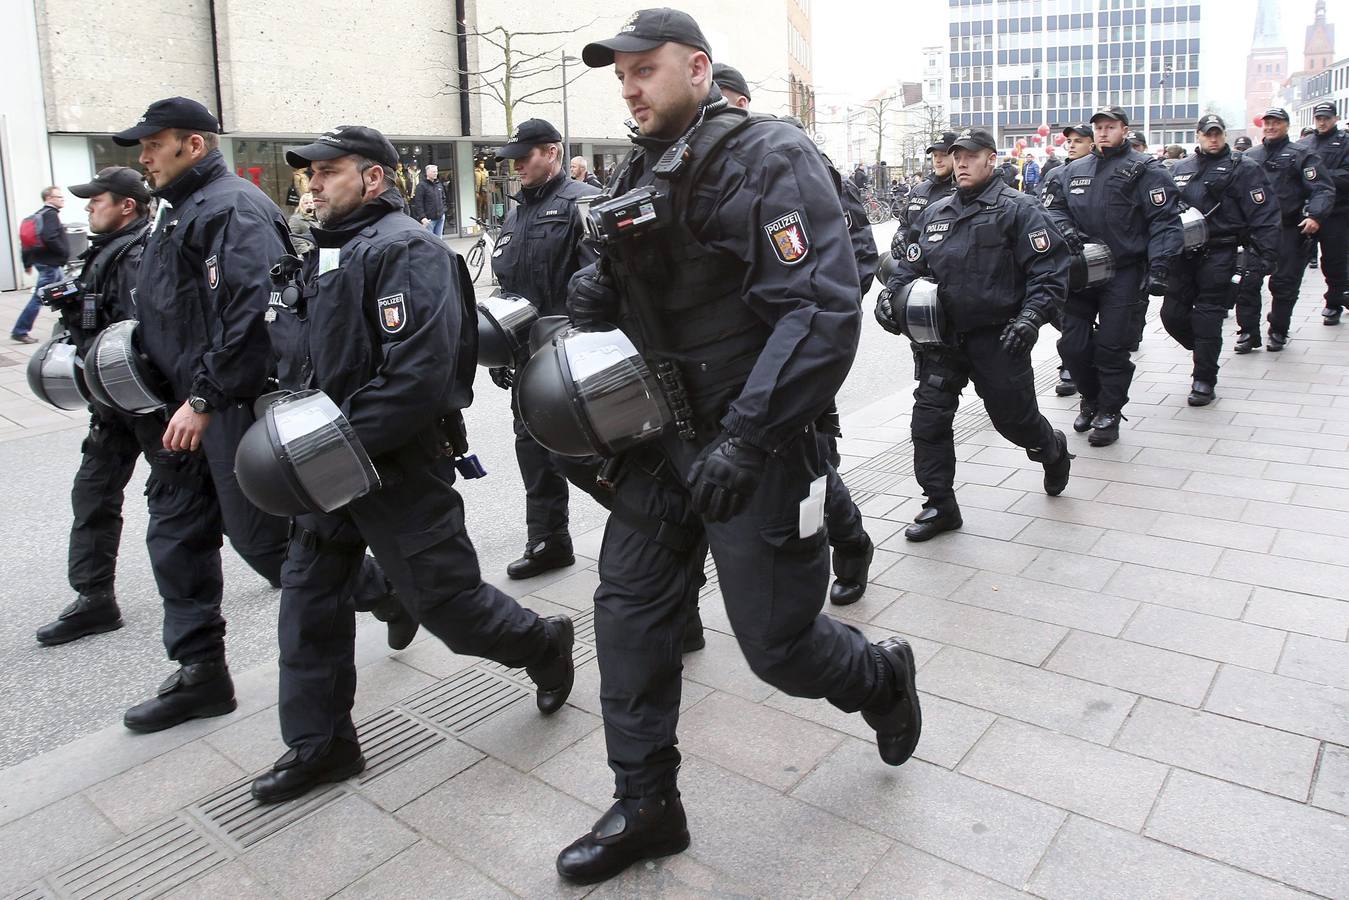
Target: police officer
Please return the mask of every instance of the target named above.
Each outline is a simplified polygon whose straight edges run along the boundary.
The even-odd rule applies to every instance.
[[[1290,143],[1288,137],[1289,115],[1283,108],[1271,108],[1265,112],[1262,127],[1264,138],[1260,146],[1252,148],[1244,156],[1263,168],[1279,207],[1281,219],[1277,264],[1269,279],[1269,287],[1272,299],[1268,320],[1268,351],[1281,351],[1287,343],[1292,311],[1297,299],[1306,265],[1305,241],[1314,237],[1333,216],[1337,193],[1332,179],[1315,150],[1302,144]],[[1252,277],[1242,280],[1237,307],[1238,334],[1234,352],[1244,354],[1260,347],[1261,278]]]
[[[1178,161],[1172,171],[1183,207],[1196,209],[1205,214],[1208,236],[1205,245],[1186,252],[1176,260],[1160,315],[1167,332],[1194,355],[1192,386],[1187,402],[1192,406],[1205,406],[1213,401],[1222,341],[1222,322],[1235,300],[1234,283],[1248,277],[1259,280],[1263,272],[1272,271],[1277,253],[1279,213],[1273,193],[1261,168],[1248,157],[1234,156],[1227,145],[1223,118],[1212,114],[1202,117],[1197,124],[1198,145],[1194,154]],[[1238,246],[1244,246],[1242,271],[1238,271]]]
[[[1054,201],[1050,198],[1056,193],[1062,193],[1064,167],[1068,162],[1088,156],[1093,148],[1093,129],[1089,124],[1081,123],[1064,127],[1062,131],[1066,161],[1050,169],[1049,173],[1042,178],[1041,198],[1046,207]],[[1077,393],[1077,387],[1068,368],[1060,360],[1059,373],[1059,382],[1055,387],[1056,396],[1071,396]],[[1079,255],[1082,251],[1081,239],[1071,231],[1064,236],[1072,253]],[[1057,323],[1062,331],[1062,318]]]
[[[1251,149],[1252,145],[1252,139],[1245,135],[1240,135],[1233,143],[1233,147],[1234,153],[1243,153]]]
[[[490,264],[503,290],[520,295],[534,304],[543,316],[564,314],[567,282],[578,269],[594,260],[596,254],[587,247],[576,201],[599,193],[592,186],[568,178],[563,169],[562,135],[542,118],[523,121],[507,144],[497,152],[497,158],[513,160],[522,188],[496,242]],[[575,563],[569,530],[567,478],[551,460],[549,452],[532,439],[517,414],[514,419],[516,456],[526,492],[527,543],[523,556],[508,565],[506,574],[513,579],[528,578]],[[495,384],[510,389],[514,372],[505,368],[489,371]]]
[[[843,710],[864,712],[887,763],[901,764],[912,754],[921,726],[911,649],[897,637],[872,646],[857,630],[822,615],[829,574],[820,488],[825,471],[812,425],[833,399],[853,359],[860,327],[858,272],[837,193],[819,153],[800,129],[774,118],[751,116],[728,105],[712,81],[709,45],[695,21],[683,12],[662,8],[637,11],[615,38],[586,45],[582,59],[592,67],[613,65],[640,133],[610,187],[615,197],[646,197],[655,216],[637,229],[606,230],[600,263],[574,277],[568,302],[575,320],[617,322],[655,369],[676,373],[688,400],[677,427],[624,456],[615,497],[638,511],[694,514],[706,528],[731,626],[753,672],[789,695],[827,698]],[[680,756],[676,748],[680,674],[678,635],[683,560],[611,516],[600,556],[595,618],[607,746],[618,800],[592,829],[560,853],[557,870],[568,880],[589,883],[609,878],[637,860],[681,852],[690,841],[676,782]]]
[[[869,569],[874,556],[874,545],[866,531],[862,514],[837,470],[841,460],[837,441],[842,435],[840,418],[836,404],[832,405],[816,423],[820,451],[827,464],[826,521],[836,579],[830,588],[830,601],[835,605],[849,605],[861,599],[869,582]],[[875,279],[879,257],[871,227],[855,185],[841,178],[828,156],[821,153],[842,205],[860,281],[859,306]],[[724,99],[737,108],[748,109],[750,102],[748,85],[739,70],[722,63],[715,63],[712,70],[714,79]],[[804,128],[797,118],[788,118],[790,122]]]
[[[931,157],[932,172],[917,185],[910,194],[907,202],[902,208],[891,246],[892,258],[897,261],[904,258],[907,246],[918,239],[918,234],[913,230],[914,222],[927,206],[955,193],[957,189],[949,149],[958,136],[956,132],[946,131],[925,149]]]
[[[171,412],[162,440],[162,452],[152,456],[147,494],[150,518],[146,544],[165,607],[164,638],[169,657],[181,665],[154,697],[128,710],[123,721],[132,731],[157,731],[194,717],[220,715],[235,709],[233,685],[225,661],[220,545],[224,533],[247,563],[274,585],[278,585],[286,541],[286,521],[260,512],[240,492],[232,471],[236,444],[252,420],[252,401],[264,391],[272,360],[263,322],[269,292],[268,271],[272,261],[288,249],[286,219],[260,190],[231,171],[218,150],[218,122],[199,102],[178,97],[153,102],[137,124],[113,137],[120,146],[141,145],[140,159],[161,203],[148,237],[135,291],[141,349],[165,380]]]
[[[1324,325],[1338,325],[1349,294],[1349,134],[1338,127],[1339,118],[1334,102],[1320,101],[1313,108],[1315,133],[1302,143],[1317,154],[1334,184],[1336,193],[1335,206],[1314,236],[1321,249],[1327,288],[1322,316]]]
[[[90,429],[81,447],[82,459],[70,494],[74,516],[68,550],[68,578],[78,597],[54,621],[37,629],[37,640],[44,645],[62,644],[84,636],[116,630],[123,624],[115,597],[114,579],[122,529],[123,492],[143,447],[152,451],[159,442],[162,425],[151,417],[130,417],[102,405],[90,404]],[[101,170],[91,182],[70,187],[72,195],[89,200],[86,207],[92,239],[82,258],[79,296],[58,309],[63,329],[69,332],[78,355],[83,358],[101,327],[135,316],[134,292],[147,229],[150,194],[140,175],[130,168],[113,166]]]
[[[935,279],[949,333],[940,345],[916,345],[917,385],[911,422],[915,475],[927,498],[921,511],[904,533],[907,541],[922,542],[963,525],[954,490],[956,463],[952,425],[962,389],[972,380],[997,431],[1043,465],[1045,492],[1054,497],[1067,486],[1072,458],[1064,434],[1054,430],[1038,410],[1030,354],[1041,328],[1066,300],[1070,253],[1038,202],[1006,185],[995,173],[996,143],[989,131],[973,129],[962,132],[950,145],[958,193],[929,206],[912,224],[919,237],[909,246],[876,306],[875,318],[888,332],[903,334],[905,313],[897,300],[904,288],[923,277]]]
[[[1066,164],[1061,177],[1062,190],[1046,195],[1050,216],[1069,241],[1106,243],[1114,258],[1117,273],[1111,281],[1069,297],[1058,350],[1083,398],[1073,428],[1079,433],[1091,431],[1088,440],[1095,447],[1117,442],[1120,423],[1134,369],[1128,352],[1137,335],[1132,318],[1141,284],[1152,297],[1165,294],[1171,263],[1183,245],[1173,181],[1159,162],[1131,149],[1125,139],[1129,119],[1120,106],[1099,108],[1091,119],[1095,145],[1091,154]]]
[[[418,620],[454,651],[525,668],[538,687],[536,703],[545,714],[559,710],[573,685],[572,622],[561,616],[545,620],[481,581],[477,558],[465,529],[462,499],[453,488],[455,465],[441,450],[447,436],[462,433],[461,409],[469,405],[476,349],[471,278],[441,240],[405,214],[393,176],[398,159],[394,146],[375,129],[348,125],[331,130],[312,143],[286,154],[291,166],[313,166],[311,185],[319,225],[313,228],[316,251],[307,255],[294,285],[283,286],[271,300],[273,334],[282,389],[317,388],[338,404],[381,477],[382,486],[333,513],[297,515],[281,580],[279,716],[288,751],[251,786],[255,799],[272,803],[300,795],[319,783],[344,779],[362,770],[364,763],[351,715],[356,681],[353,610],[348,599],[368,545]]]

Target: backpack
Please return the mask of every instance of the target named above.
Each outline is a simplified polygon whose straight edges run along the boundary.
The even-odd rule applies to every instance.
[[[23,219],[20,226],[20,242],[22,251],[34,251],[41,250],[46,244],[41,236],[41,218],[42,209]]]

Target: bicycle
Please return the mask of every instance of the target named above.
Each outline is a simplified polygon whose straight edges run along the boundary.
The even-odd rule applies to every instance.
[[[493,245],[501,231],[500,226],[494,226],[473,216],[472,220],[480,229],[477,240],[469,249],[465,255],[465,261],[475,284],[481,274],[486,262],[488,247],[488,237]]]
[[[862,202],[868,222],[872,225],[877,225],[891,218],[891,211],[888,203],[881,202],[869,187],[862,190]]]

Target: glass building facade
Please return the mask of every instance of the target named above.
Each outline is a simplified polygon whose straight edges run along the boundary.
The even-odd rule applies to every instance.
[[[1040,125],[1059,126],[1086,120],[1099,105],[1124,106],[1136,131],[1146,130],[1150,146],[1190,140],[1199,113],[1200,5],[1194,0],[949,0],[949,113],[953,128],[982,127],[994,131],[1001,147],[1012,148],[1018,138],[1030,141]]]

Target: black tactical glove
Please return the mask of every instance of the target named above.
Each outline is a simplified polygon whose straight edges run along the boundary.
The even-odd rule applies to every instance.
[[[596,270],[583,274],[579,274],[570,281],[566,305],[569,315],[576,325],[585,325],[614,321],[618,318],[619,304],[619,296],[610,279]]]
[[[501,367],[492,367],[488,369],[488,373],[493,383],[498,387],[504,390],[510,390],[513,386],[515,382],[515,371],[510,367],[503,366]]]
[[[896,335],[903,335],[899,322],[895,317],[893,306],[894,293],[888,288],[883,288],[878,297],[874,313],[877,321],[886,331]]]
[[[1065,244],[1072,255],[1079,256],[1083,253],[1085,244],[1082,238],[1076,231],[1069,230],[1064,232],[1062,236]]]
[[[704,450],[692,465],[689,477],[693,510],[711,522],[724,522],[742,511],[760,482],[767,457],[766,452],[738,438],[724,433]]]
[[[905,228],[899,227],[894,233],[890,247],[890,251],[893,259],[897,260],[906,258],[907,242],[905,235]]]
[[[1151,296],[1164,296],[1169,288],[1169,266],[1159,263],[1150,267],[1146,283],[1146,291]]]
[[[1044,323],[1043,316],[1031,309],[1023,309],[1003,330],[1000,339],[1003,350],[1013,356],[1029,353],[1038,339],[1039,329]]]

